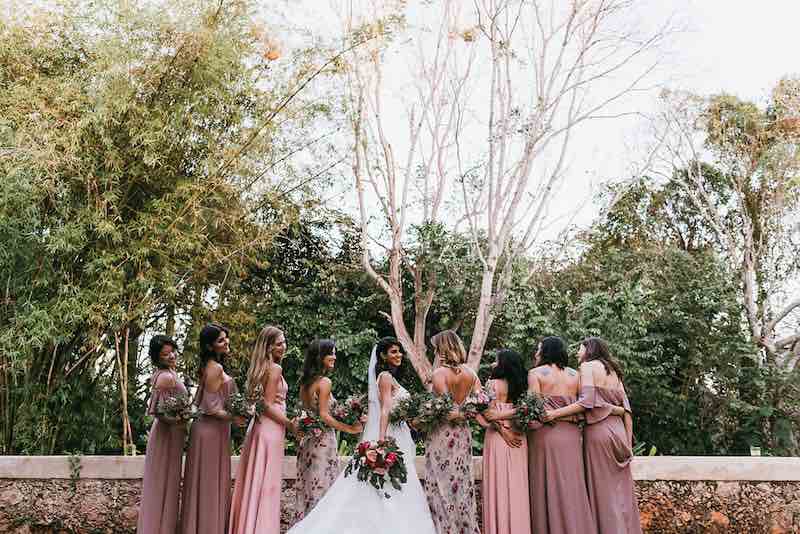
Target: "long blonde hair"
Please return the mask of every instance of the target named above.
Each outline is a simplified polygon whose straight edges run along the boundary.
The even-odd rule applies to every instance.
[[[258,389],[264,387],[269,377],[269,366],[271,362],[271,350],[276,341],[283,333],[279,328],[269,325],[263,328],[258,336],[251,354],[251,360],[247,375],[246,388],[247,398],[253,400],[259,395]]]
[[[445,330],[438,333],[431,338],[431,343],[435,352],[439,354],[441,358],[440,362],[442,366],[449,367],[458,370],[458,366],[466,362],[467,356],[464,345],[460,337],[452,330]]]

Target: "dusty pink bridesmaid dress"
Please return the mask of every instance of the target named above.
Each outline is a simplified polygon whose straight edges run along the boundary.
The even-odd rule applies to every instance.
[[[576,422],[558,421],[551,424],[543,425],[537,422],[528,437],[529,457],[531,531],[535,534],[596,534],[597,530],[589,504],[584,467],[583,448],[581,429]],[[552,395],[545,398],[545,405],[548,410],[554,410],[574,403],[577,399],[573,396]]]
[[[630,465],[632,453],[628,443],[622,417],[610,415],[612,406],[624,407],[629,413],[631,409],[624,389],[614,389],[587,385],[582,387],[580,402],[586,409],[586,426],[584,430],[584,450],[589,501],[599,534],[641,534],[640,517]]]
[[[182,456],[186,432],[185,424],[175,424],[162,421],[156,418],[152,424],[147,444],[142,490],[142,496],[137,527],[137,534],[174,534],[177,528]],[[178,394],[187,394],[185,386],[174,372],[168,369],[157,369],[150,380],[153,387],[147,414],[154,416],[159,400]],[[167,388],[157,387],[158,378],[166,373],[173,375],[175,386]]]
[[[518,448],[511,448],[496,430],[489,428],[485,434],[483,454],[482,510],[484,534],[531,534],[530,526],[528,475],[528,448],[526,438],[522,437],[522,446]],[[513,404],[496,402],[493,405],[500,410],[507,410],[513,408]],[[505,426],[510,426],[509,421],[501,421]]]
[[[238,468],[231,509],[229,534],[280,534],[280,501],[285,439],[285,427],[265,415],[252,421],[248,430]],[[285,413],[287,385],[283,378],[273,405]]]
[[[201,415],[191,426],[189,445],[184,474],[184,482],[181,511],[181,533],[186,534],[225,534],[227,526],[230,497],[231,473],[231,459],[230,448],[231,426],[230,421],[211,416]],[[198,407],[203,412],[212,412],[223,409],[227,398],[238,390],[232,377],[227,377],[219,391],[214,393],[205,391],[199,393]]]

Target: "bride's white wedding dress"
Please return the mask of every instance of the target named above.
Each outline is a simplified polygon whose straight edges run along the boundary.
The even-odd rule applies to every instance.
[[[374,534],[380,532],[390,534],[436,534],[425,494],[419,481],[415,466],[416,449],[409,428],[404,422],[399,425],[390,425],[386,433],[395,439],[403,452],[408,473],[407,482],[400,491],[395,490],[387,483],[384,490],[392,496],[387,498],[368,483],[359,481],[355,473],[346,478],[343,471],[328,491],[306,517],[289,530],[287,534]],[[380,406],[374,374],[376,356],[373,350],[369,368],[369,402],[368,421],[361,440],[374,440],[378,439]],[[393,401],[410,394],[397,383],[393,395]]]

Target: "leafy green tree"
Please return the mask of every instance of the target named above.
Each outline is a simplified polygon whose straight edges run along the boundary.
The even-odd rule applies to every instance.
[[[239,294],[241,281],[257,258],[270,247],[274,236],[296,216],[295,203],[303,191],[283,182],[281,192],[270,180],[272,167],[297,147],[278,142],[294,118],[296,139],[324,109],[309,107],[293,98],[312,74],[310,61],[301,61],[295,70],[279,71],[273,67],[274,55],[253,21],[254,5],[243,0],[214,1],[194,0],[143,4],[111,1],[94,4],[76,2],[36,17],[0,21],[0,241],[0,266],[4,287],[0,323],[0,411],[3,420],[0,452],[51,453],[74,449],[129,450],[144,434],[143,412],[138,354],[143,333],[154,328],[173,333],[178,325],[188,325],[189,339],[203,321],[214,319],[236,326],[250,326],[256,321]],[[98,423],[97,434],[108,436],[111,426],[122,439],[91,439],[97,444],[89,448],[78,428]],[[102,413],[102,420],[80,421],[85,413]],[[285,120],[280,131],[275,118]]]

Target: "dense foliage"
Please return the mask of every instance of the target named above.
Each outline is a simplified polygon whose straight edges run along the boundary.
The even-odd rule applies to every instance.
[[[144,414],[150,369],[144,349],[152,333],[165,332],[179,339],[183,375],[196,378],[196,334],[204,322],[214,319],[231,327],[233,352],[228,369],[243,386],[251,343],[262,324],[276,324],[285,330],[290,348],[283,370],[294,398],[305,346],[316,337],[336,338],[335,394],[339,399],[365,390],[369,352],[376,338],[394,333],[384,314],[389,301],[361,269],[360,232],[345,214],[324,202],[312,179],[331,164],[320,150],[311,168],[289,163],[318,120],[329,120],[335,106],[294,94],[331,52],[305,51],[278,68],[247,3],[192,0],[133,10],[117,2],[20,22],[0,22],[0,454],[112,453],[145,448],[148,419]],[[758,365],[760,349],[748,336],[740,302],[739,283],[709,227],[674,180],[659,184],[645,178],[607,190],[605,210],[590,228],[517,262],[513,290],[491,329],[481,372],[484,379],[495,350],[510,346],[530,359],[542,335],[562,335],[574,350],[584,335],[607,337],[623,366],[635,416],[636,440],[665,454],[747,454],[750,445],[763,444],[773,454],[797,453],[794,437],[798,379]],[[414,228],[409,255],[440,281],[427,325],[428,334],[455,327],[469,342],[481,275],[470,238],[433,225]],[[724,175],[707,166],[708,183],[723,204],[730,192]],[[414,371],[407,365],[400,378],[409,389],[422,388]]]

